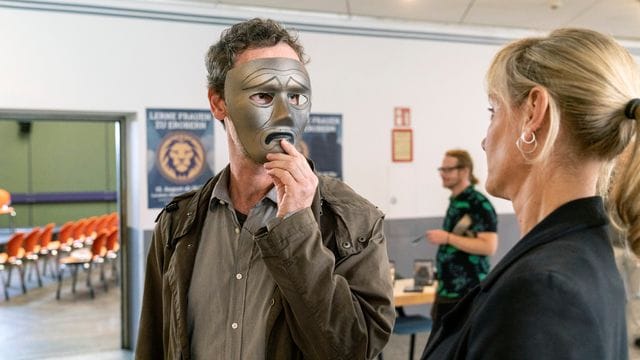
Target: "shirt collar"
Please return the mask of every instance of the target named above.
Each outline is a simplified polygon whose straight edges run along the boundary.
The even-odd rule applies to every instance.
[[[462,192],[455,196],[450,196],[450,200],[460,199],[467,196],[468,194],[472,193],[474,189],[474,185],[472,184],[471,184],[462,191]]]
[[[210,209],[212,209],[216,204],[220,204],[224,205],[225,203],[232,204],[230,197],[228,185],[230,176],[230,168],[228,164],[222,171],[219,179],[217,183],[216,183],[212,192],[210,203]],[[267,200],[272,202],[276,207],[278,203],[277,198],[277,191],[274,185],[268,192],[262,200],[263,201]]]

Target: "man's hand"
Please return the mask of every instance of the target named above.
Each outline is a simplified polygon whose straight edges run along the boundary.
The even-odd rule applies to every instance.
[[[449,240],[449,233],[443,230],[437,229],[433,230],[427,230],[425,233],[427,240],[436,245],[439,245],[448,244]]]
[[[297,151],[295,147],[285,140],[281,139],[280,144],[285,153],[271,153],[267,154],[267,162],[263,165],[275,183],[278,199],[278,209],[277,216],[282,218],[286,215],[311,206],[316,190],[318,183],[318,179],[311,169],[307,161],[303,155]]]

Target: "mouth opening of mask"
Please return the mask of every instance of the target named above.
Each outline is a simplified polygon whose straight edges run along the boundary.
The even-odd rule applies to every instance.
[[[287,140],[290,144],[294,144],[294,137],[292,133],[284,132],[273,132],[266,136],[265,141],[265,145],[269,145],[274,141],[279,144],[279,140],[283,139]]]

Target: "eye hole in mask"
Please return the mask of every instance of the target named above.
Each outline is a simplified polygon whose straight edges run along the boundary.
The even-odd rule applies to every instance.
[[[273,101],[274,95],[269,93],[257,93],[250,96],[250,100],[255,104],[261,106],[266,106],[270,105]],[[307,96],[300,94],[295,94],[291,93],[287,95],[289,103],[295,106],[301,106],[306,104],[309,100]]]

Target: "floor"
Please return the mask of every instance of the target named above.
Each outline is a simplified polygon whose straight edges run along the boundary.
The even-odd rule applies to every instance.
[[[0,347],[6,355],[6,349],[11,349],[11,359],[92,359],[112,360],[133,359],[130,354],[120,350],[120,291],[114,282],[110,282],[107,293],[102,286],[96,287],[95,299],[91,299],[85,282],[86,276],[81,270],[75,295],[71,291],[71,279],[67,276],[63,281],[60,301],[56,299],[57,280],[47,276],[43,277],[43,288],[38,288],[34,273],[31,281],[27,281],[27,294],[21,294],[16,270],[9,290],[10,300],[6,301],[0,296]],[[99,283],[98,274],[94,274],[94,283]]]
[[[26,295],[21,294],[16,276],[9,290],[11,298],[7,302],[0,296],[0,347],[5,355],[7,349],[12,349],[10,358],[17,360],[43,359],[54,360],[133,360],[132,352],[120,349],[120,292],[113,282],[106,293],[102,287],[96,287],[96,297],[92,300],[84,282],[85,274],[80,274],[76,295],[71,293],[71,279],[65,279],[60,300],[55,299],[57,281],[45,276],[43,288],[38,288],[34,279],[28,283],[28,291]],[[640,350],[631,344],[636,336],[640,336],[640,299],[632,298],[629,304],[629,314],[630,360],[640,360]],[[383,352],[384,360],[408,360],[409,336],[393,335]],[[415,358],[418,359],[427,341],[428,333],[417,334],[416,341]]]

